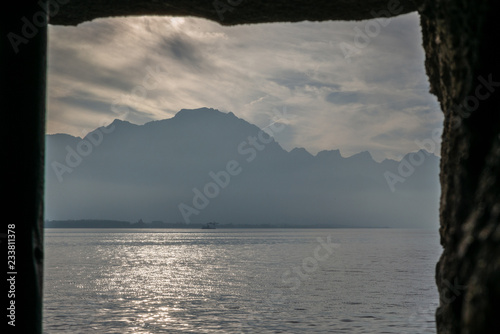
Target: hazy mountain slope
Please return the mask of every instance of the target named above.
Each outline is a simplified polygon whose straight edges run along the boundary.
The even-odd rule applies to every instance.
[[[135,221],[141,217],[145,220],[184,221],[199,223],[214,220],[225,223],[248,224],[327,224],[357,226],[408,226],[421,227],[437,226],[438,216],[437,206],[439,193],[437,157],[420,152],[425,160],[404,181],[395,184],[395,192],[391,191],[383,174],[388,171],[398,175],[399,162],[387,160],[377,164],[366,151],[348,158],[343,158],[338,151],[323,151],[313,156],[303,149],[295,149],[288,153],[256,126],[234,116],[211,109],[204,108],[193,110],[181,110],[174,118],[147,123],[141,126],[118,120],[108,126],[97,129],[83,139],[61,134],[47,136],[46,170],[46,219],[111,219]]]

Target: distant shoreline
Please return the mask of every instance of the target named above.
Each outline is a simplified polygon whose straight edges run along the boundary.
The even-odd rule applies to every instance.
[[[134,229],[201,229],[203,223],[193,223],[189,224],[181,223],[167,223],[156,221],[147,223],[141,222],[134,223],[126,221],[104,220],[53,220],[44,222],[44,228],[91,228],[96,229],[103,228],[112,228],[123,229],[123,228]],[[280,229],[289,228],[293,229],[312,228],[320,229],[323,228],[392,228],[387,226],[354,226],[327,224],[300,225],[278,224],[230,224],[218,224],[217,229],[261,229],[265,228],[274,229]]]

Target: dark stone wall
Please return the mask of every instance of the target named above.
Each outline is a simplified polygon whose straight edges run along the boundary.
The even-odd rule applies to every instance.
[[[115,0],[96,0],[92,1],[80,0],[57,0],[61,2],[68,2],[59,6],[58,13],[51,16],[51,23],[59,25],[72,25],[102,17],[151,15],[188,16],[201,17],[216,21],[224,25],[271,22],[294,22],[307,20],[312,21],[337,20],[360,20],[383,16],[387,10],[393,3],[404,8],[400,14],[413,12],[424,0],[319,0],[315,1],[299,0],[276,0],[272,1],[248,0],[161,0],[154,1],[140,0],[131,1]]]
[[[426,56],[426,68],[433,92],[438,98],[445,116],[440,177],[442,190],[440,212],[440,236],[444,251],[436,268],[436,280],[441,297],[441,302],[436,314],[438,333],[500,333],[500,226],[500,51],[497,46],[500,23],[497,17],[500,9],[499,3],[494,1],[469,1],[442,0],[438,1],[427,1],[421,9],[421,20]]]
[[[500,54],[497,47],[500,20],[495,19],[499,12],[499,4],[493,0],[424,0],[418,1],[400,0],[405,13],[418,9],[421,14],[423,44],[426,54],[426,68],[433,92],[438,98],[445,116],[440,177],[442,190],[440,216],[440,235],[444,251],[436,269],[436,280],[441,299],[436,315],[438,333],[500,333],[500,318],[497,314],[500,307],[500,72]],[[6,124],[23,124],[24,140],[20,141],[16,150],[23,153],[17,162],[15,175],[26,176],[27,185],[16,188],[12,196],[17,196],[23,205],[22,212],[24,247],[20,254],[23,259],[23,282],[27,287],[18,300],[25,303],[19,310],[25,315],[22,325],[27,326],[25,333],[41,333],[41,241],[40,228],[43,193],[43,140],[45,100],[45,76],[46,28],[41,27],[35,37],[31,38],[21,54],[7,54],[13,61],[2,58],[2,77],[9,80],[9,89],[2,89],[2,105],[14,105],[13,119]],[[388,8],[394,0],[379,1],[375,0],[274,1],[226,0],[207,1],[145,0],[95,0],[52,0],[51,24],[73,25],[99,17],[137,15],[175,15],[204,17],[226,25],[265,22],[340,20],[357,20],[389,15]],[[3,12],[2,23],[6,35],[9,30],[18,31],[20,19],[25,15],[31,18],[38,5],[38,1],[31,1],[30,5],[18,4],[13,12]],[[6,131],[10,138],[16,138],[18,129],[12,127]],[[5,50],[11,48],[3,38]]]
[[[2,125],[2,167],[5,175],[2,180],[3,200],[3,214],[0,244],[2,263],[1,283],[2,291],[2,325],[2,333],[41,333],[42,323],[43,248],[43,205],[45,118],[45,101],[47,36],[46,15],[40,8],[36,1],[10,2],[7,8],[0,13],[0,24],[2,35],[0,46],[0,80],[2,84],[0,91],[0,102],[3,120]],[[25,38],[20,31],[23,24],[22,17],[31,18],[36,14],[40,24],[27,31]],[[10,38],[21,43],[19,49],[13,48]],[[15,326],[6,324],[14,319]],[[20,39],[11,36],[16,33]],[[7,240],[15,241],[9,244]]]

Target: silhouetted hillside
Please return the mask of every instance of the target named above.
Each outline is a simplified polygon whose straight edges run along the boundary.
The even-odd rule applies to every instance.
[[[347,158],[342,157],[338,150],[323,151],[314,156],[301,147],[287,152],[271,137],[257,127],[229,113],[223,113],[213,109],[203,108],[194,110],[181,110],[173,118],[139,125],[117,120],[106,127],[98,128],[83,139],[61,134],[47,136],[46,182],[46,219],[106,219],[135,221],[142,216],[146,221],[185,222],[200,224],[215,220],[223,224],[330,225],[358,226],[437,227],[439,186],[438,177],[439,159],[423,150],[404,157],[406,161],[415,161],[415,155],[424,159],[408,171],[399,161],[386,160],[377,164],[366,151]]]

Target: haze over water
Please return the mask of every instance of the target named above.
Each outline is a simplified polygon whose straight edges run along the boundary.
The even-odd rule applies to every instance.
[[[244,229],[191,230],[171,229],[153,230],[103,229],[45,229],[46,251],[44,313],[44,333],[335,333],[434,333],[434,313],[439,299],[433,277],[435,264],[441,251],[437,233],[433,230],[375,229]]]

